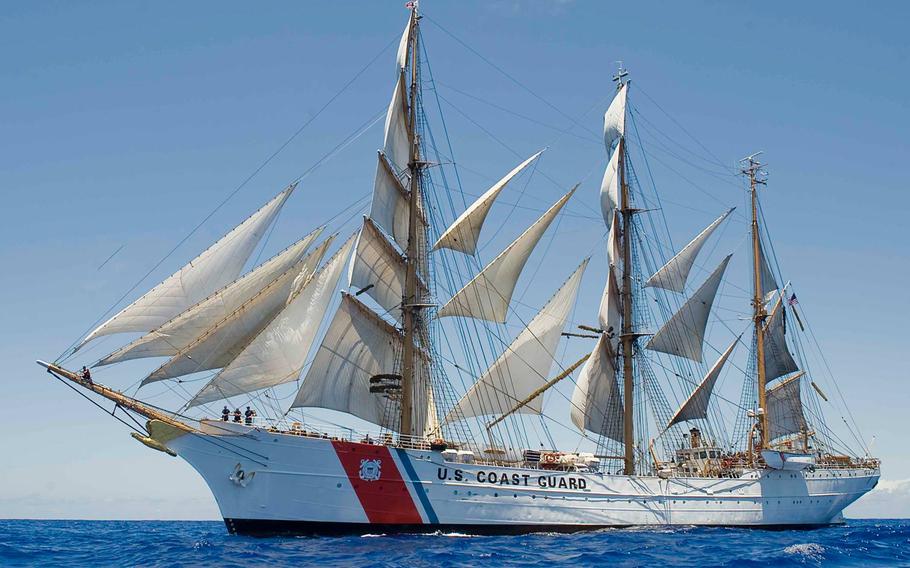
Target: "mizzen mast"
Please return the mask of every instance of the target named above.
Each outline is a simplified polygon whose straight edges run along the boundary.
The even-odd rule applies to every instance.
[[[759,426],[761,434],[761,450],[768,447],[769,428],[768,421],[764,334],[764,322],[767,316],[762,278],[763,264],[763,257],[761,249],[758,216],[757,186],[767,184],[763,178],[764,172],[761,168],[762,164],[756,159],[760,152],[743,159],[741,172],[749,178],[750,187],[752,223],[751,227],[753,262],[753,285],[754,293],[752,301],[756,346],[756,362],[758,397],[759,413]]]

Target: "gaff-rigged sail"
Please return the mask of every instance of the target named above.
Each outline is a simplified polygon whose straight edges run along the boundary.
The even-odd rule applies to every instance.
[[[764,338],[764,356],[766,381],[770,381],[793,372],[799,369],[787,346],[785,335],[786,325],[786,316],[782,298],[778,298],[777,302],[771,313],[763,330]]]
[[[759,277],[761,285],[761,291],[765,302],[769,302],[778,290],[779,286],[768,263],[761,241],[758,244],[759,264],[760,270]]]
[[[193,406],[286,383],[297,379],[328,308],[351,253],[355,237],[352,236],[319,271],[306,277],[306,281],[293,292],[284,308],[193,398],[189,405]]]
[[[125,332],[148,332],[158,327],[229,283],[236,280],[256,246],[296,186],[294,182],[251,216],[182,268],[88,334],[79,347],[99,336]]]
[[[503,415],[547,382],[549,372],[555,359],[556,349],[574,303],[581,280],[588,263],[586,259],[572,274],[518,336],[458,402],[445,421],[487,415]],[[541,413],[542,398],[538,397],[515,412]]]
[[[482,270],[479,274],[460,290],[439,310],[437,317],[458,316],[505,323],[510,301],[519,277],[528,259],[544,233],[568,200],[576,192],[574,187],[553,205],[533,224]]]
[[[800,390],[800,384],[802,373],[769,387],[766,394],[766,410],[769,431],[768,436],[768,442],[784,436],[801,433],[807,431],[807,423],[803,411]]]

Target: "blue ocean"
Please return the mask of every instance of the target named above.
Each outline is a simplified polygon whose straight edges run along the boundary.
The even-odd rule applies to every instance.
[[[0,566],[82,567],[87,566],[207,566],[217,567],[288,566],[531,566],[737,566],[910,566],[910,520],[850,520],[846,525],[814,530],[782,531],[709,528],[619,529],[569,535],[556,534],[498,537],[445,534],[395,536],[373,535],[353,537],[250,538],[228,535],[222,522],[130,521],[50,521],[0,520]]]

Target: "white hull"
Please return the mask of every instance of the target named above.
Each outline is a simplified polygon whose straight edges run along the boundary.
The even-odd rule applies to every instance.
[[[230,532],[251,534],[420,531],[455,529],[495,533],[581,530],[600,527],[642,525],[807,526],[839,522],[843,509],[874,487],[879,478],[879,469],[816,469],[812,471],[751,470],[736,478],[670,478],[556,471],[445,462],[439,452],[395,448],[276,433],[233,424],[204,427],[218,435],[185,434],[166,443],[194,467],[209,484]]]

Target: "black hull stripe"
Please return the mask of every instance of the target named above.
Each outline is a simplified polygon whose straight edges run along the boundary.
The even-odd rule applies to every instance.
[[[262,537],[281,536],[329,536],[379,534],[428,534],[437,532],[450,533],[461,533],[475,535],[518,535],[538,532],[561,533],[573,533],[611,528],[625,528],[631,525],[594,525],[492,524],[379,524],[247,519],[237,519],[228,518],[223,519],[230,534]],[[807,530],[830,526],[830,524],[792,525],[718,525],[733,528],[742,528],[768,530]]]

